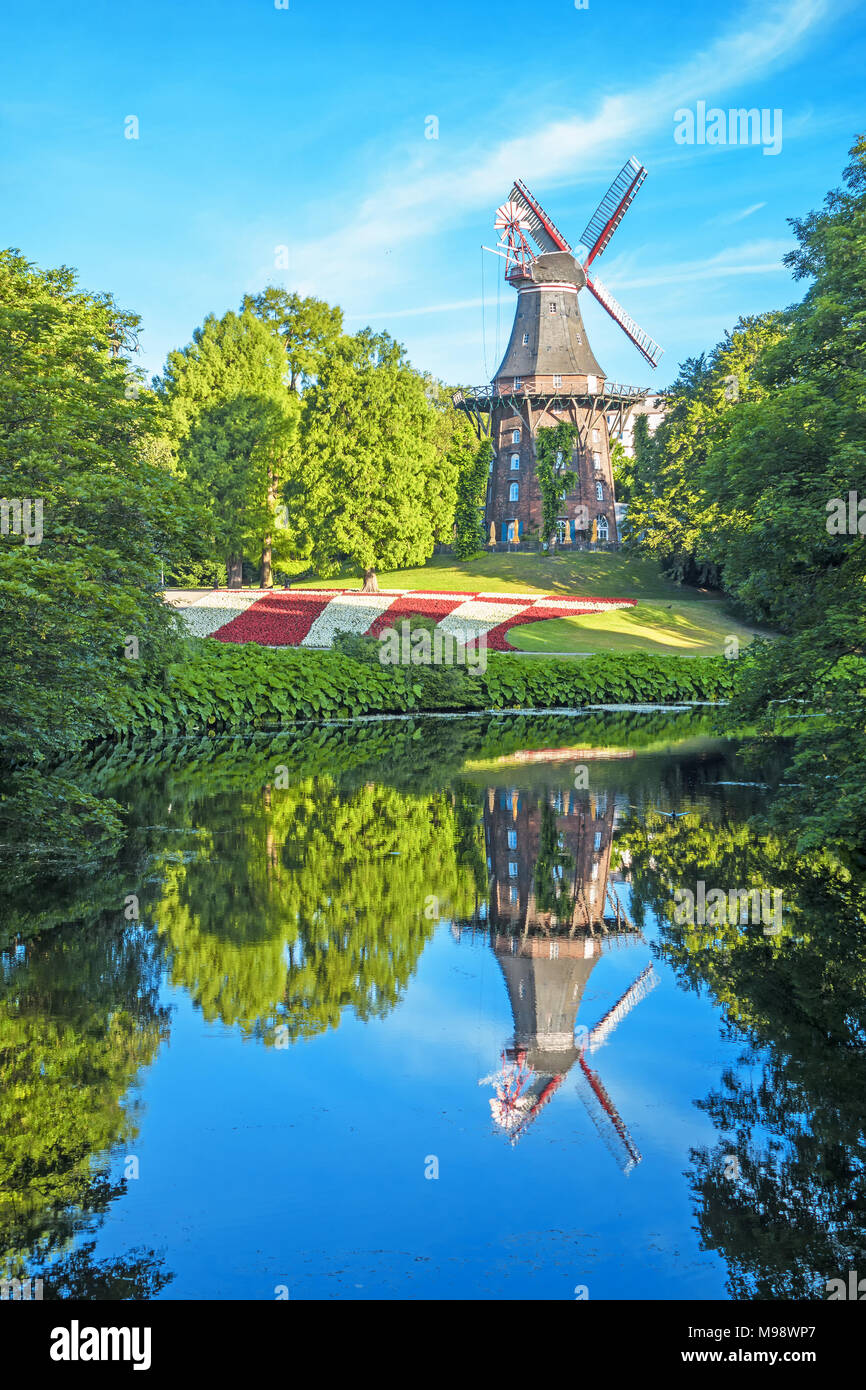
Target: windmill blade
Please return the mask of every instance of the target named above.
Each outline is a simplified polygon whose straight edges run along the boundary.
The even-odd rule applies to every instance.
[[[651,367],[655,369],[663,354],[663,349],[646,333],[637,324],[607,290],[598,279],[591,281],[587,275],[586,284],[590,291],[612,318],[616,321],[642,354]]]
[[[602,254],[647,175],[647,171],[633,155],[619,172],[601,201],[581,236],[581,244],[588,248],[588,256],[583,266],[586,270],[596,256]]]
[[[585,1047],[591,1053],[601,1047],[622,1019],[661,982],[651,963],[638,976],[632,984],[611,1007],[588,1034],[585,1041]]]
[[[510,202],[519,206],[522,212],[524,222],[531,236],[541,252],[564,251],[571,253],[572,249],[562,234],[537,202],[523,183],[517,179],[508,198]]]

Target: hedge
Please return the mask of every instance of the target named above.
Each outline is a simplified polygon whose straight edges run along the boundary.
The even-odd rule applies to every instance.
[[[491,653],[484,672],[459,667],[389,666],[337,652],[324,653],[205,641],[191,642],[186,660],[170,665],[157,679],[143,671],[129,682],[120,701],[106,717],[105,735],[118,737],[138,733],[230,731],[272,728],[300,719],[317,720],[365,715],[518,708],[578,708],[601,703],[671,704],[686,701],[721,701],[732,694],[735,663],[722,657],[694,658],[648,654],[605,654],[586,659],[534,658]]]

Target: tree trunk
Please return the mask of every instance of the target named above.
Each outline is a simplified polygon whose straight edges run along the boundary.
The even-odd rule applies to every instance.
[[[238,589],[242,587],[242,555],[230,555],[227,560],[227,581],[229,589]]]
[[[375,570],[371,569],[364,569],[364,582],[362,592],[369,593],[378,593],[379,589],[377,577]]]
[[[261,567],[260,588],[273,588],[272,565],[272,537],[266,536],[263,540],[261,563]]]
[[[272,536],[270,532],[263,539],[262,546],[260,588],[273,588],[272,561]],[[276,506],[277,487],[274,469],[269,464],[267,478],[267,498],[269,513],[273,514]]]

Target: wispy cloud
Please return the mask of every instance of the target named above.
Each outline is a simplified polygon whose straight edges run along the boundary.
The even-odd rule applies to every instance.
[[[793,240],[761,240],[721,251],[708,258],[654,267],[652,271],[639,274],[617,271],[616,263],[612,262],[611,282],[615,281],[617,289],[634,289],[737,277],[750,274],[789,273],[781,258],[796,245]],[[353,313],[345,317],[350,320],[388,320],[474,309],[485,306],[485,301],[480,297],[427,305]],[[488,300],[485,307],[491,308]]]
[[[293,273],[302,291],[346,295],[347,288],[383,282],[383,256],[419,240],[430,244],[437,233],[464,220],[473,211],[492,207],[504,196],[516,174],[541,187],[595,176],[643,136],[671,125],[675,109],[701,98],[709,99],[764,76],[793,57],[809,34],[829,16],[830,0],[785,0],[770,7],[751,5],[732,28],[698,54],[649,83],[604,97],[594,113],[558,119],[491,146],[463,144],[450,155],[439,143],[416,156],[405,149],[395,152],[389,172],[354,208],[352,216],[328,236],[293,248]],[[398,255],[388,262],[392,284],[402,279]]]
[[[712,220],[714,223],[722,225],[732,225],[744,220],[760,210],[767,205],[765,201],[761,201],[734,213],[726,214]]]
[[[792,240],[762,240],[722,250],[709,258],[687,262],[681,262],[669,267],[656,267],[650,273],[629,277],[617,276],[617,289],[633,289],[742,276],[746,274],[790,273],[782,263],[782,257],[796,245]]]

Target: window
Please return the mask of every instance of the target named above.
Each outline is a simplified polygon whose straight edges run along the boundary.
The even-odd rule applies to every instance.
[[[559,374],[553,374],[553,385],[554,389],[561,388],[562,384],[562,376]]]
[[[596,496],[598,501],[603,501],[604,495],[603,485],[601,481],[596,481]]]
[[[522,336],[522,343],[525,347],[529,345],[529,335],[526,331]]]
[[[515,482],[510,485],[509,492],[509,501],[514,502],[519,501],[519,484]]]
[[[512,430],[512,443],[516,444],[520,442],[521,432],[519,428]]]
[[[507,831],[507,847],[513,850],[517,848],[517,831],[512,829]]]
[[[600,819],[607,813],[607,795],[606,791],[601,793],[597,794],[596,803],[596,817]]]
[[[593,904],[596,902],[597,890],[595,887],[590,887],[588,895],[588,899],[591,904]]]
[[[549,313],[553,314],[557,312],[557,305],[555,301],[551,301],[549,304]]]
[[[596,376],[592,375],[587,375],[587,390],[589,394],[596,394],[598,390],[598,380]]]
[[[511,456],[510,466],[512,471],[517,471],[520,467],[520,455],[514,452]]]
[[[514,878],[518,877],[518,863],[515,861],[509,861],[508,866],[508,871],[509,877]]]
[[[593,881],[597,881],[599,868],[598,862],[593,862],[591,870],[591,877]]]
[[[566,544],[569,539],[569,524],[567,518],[559,518],[556,523],[557,537],[559,544]]]
[[[596,852],[600,851],[602,842],[602,831],[596,830],[594,837],[594,849]]]
[[[510,892],[509,899],[512,904],[517,904],[519,901],[519,895],[517,885],[512,885],[510,888]],[[521,980],[521,987],[526,983]]]
[[[601,516],[598,518],[597,529],[598,539],[601,541],[608,541],[608,522],[605,516]]]
[[[557,470],[561,470],[563,466],[564,456],[563,451],[557,451],[556,457],[555,464]]]
[[[592,442],[596,444],[599,440],[599,431],[596,427],[592,431]]]
[[[519,377],[515,377],[513,380],[513,390],[520,390],[522,386],[522,379]]]
[[[593,452],[593,462],[595,470],[601,470],[602,466],[601,455],[599,452]]]

